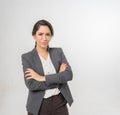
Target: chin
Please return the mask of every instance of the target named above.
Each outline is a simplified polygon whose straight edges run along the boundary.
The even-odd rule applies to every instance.
[[[43,46],[45,45],[40,46],[43,48],[47,48],[48,46],[49,45],[45,46],[47,45]]]

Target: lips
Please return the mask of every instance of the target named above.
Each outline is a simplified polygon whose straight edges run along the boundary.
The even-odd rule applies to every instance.
[[[49,43],[45,42],[42,42],[42,45],[47,45]]]

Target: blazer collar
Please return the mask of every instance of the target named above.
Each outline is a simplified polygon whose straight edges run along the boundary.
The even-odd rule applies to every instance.
[[[44,72],[41,60],[40,59],[37,51],[35,47],[32,51],[35,65],[36,65],[36,69],[39,74],[44,75]],[[48,51],[52,62],[55,68],[55,69],[57,73],[57,66],[55,57],[56,57],[54,53],[51,48],[48,47]]]

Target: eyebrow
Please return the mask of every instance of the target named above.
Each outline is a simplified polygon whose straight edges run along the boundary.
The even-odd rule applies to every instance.
[[[42,34],[45,32],[38,32],[38,34]],[[44,34],[50,34],[52,33],[48,32],[46,33]]]

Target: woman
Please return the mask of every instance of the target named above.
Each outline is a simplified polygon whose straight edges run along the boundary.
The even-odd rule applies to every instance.
[[[72,104],[73,100],[69,87],[67,83],[68,81],[72,80],[73,75],[71,69],[70,65],[69,65],[61,48],[49,48],[49,43],[54,33],[52,25],[47,21],[45,20],[40,20],[34,25],[33,29],[32,34],[36,44],[35,43],[35,48],[31,51],[22,55],[22,63],[23,67],[25,84],[29,90],[28,98],[26,107],[28,112],[28,115],[68,115],[67,102],[70,106]]]

